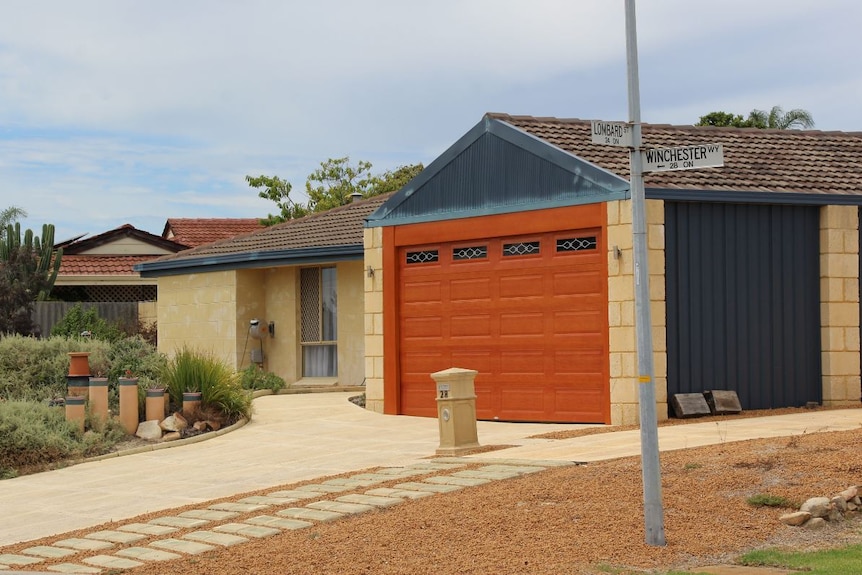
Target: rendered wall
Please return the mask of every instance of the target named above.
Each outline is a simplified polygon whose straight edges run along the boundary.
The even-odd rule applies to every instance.
[[[366,380],[364,352],[365,348],[364,332],[365,316],[364,287],[365,267],[363,261],[350,261],[337,264],[338,330],[338,384],[344,386],[359,386]]]
[[[275,336],[263,339],[265,361],[264,367],[282,378],[288,383],[296,382],[301,376],[299,337],[298,273],[299,268],[295,267],[270,268],[266,272],[265,312],[261,316],[261,321],[267,323],[271,321],[275,324]]]
[[[632,210],[630,200],[607,202],[608,292],[611,424],[616,425],[630,425],[639,423],[639,400],[633,263]],[[662,200],[647,200],[646,205],[648,261],[650,276],[650,290],[656,406],[658,420],[667,420],[667,362],[664,239],[664,205]],[[615,248],[619,249],[618,257]]]
[[[823,206],[820,213],[821,351],[823,405],[827,406],[858,405],[862,391],[860,387],[859,235],[858,207],[854,206]]]
[[[159,298],[158,309],[159,350],[169,355],[183,346],[209,352],[232,363],[236,361],[236,271],[224,271],[210,273],[167,276],[158,279]]]

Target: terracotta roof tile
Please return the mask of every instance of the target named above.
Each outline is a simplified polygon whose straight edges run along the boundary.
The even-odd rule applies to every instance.
[[[713,168],[645,174],[645,187],[651,188],[784,192],[815,194],[862,194],[862,133],[727,128],[642,124],[642,138],[645,147],[670,147],[697,144],[719,143],[723,145],[725,165],[721,168]],[[591,143],[591,124],[590,120],[547,118],[488,113],[489,118],[501,120],[625,178],[629,178],[629,149]]]
[[[363,245],[364,220],[392,194],[385,194],[365,200],[355,201],[349,204],[323,212],[292,220],[248,234],[204,245],[171,255],[161,257],[156,261],[161,262],[205,257],[274,251],[287,251],[308,248]]]
[[[264,227],[257,218],[214,218],[208,219],[168,218],[162,236],[189,247],[194,247],[260,230]]]
[[[132,269],[134,265],[155,259],[158,256],[150,255],[133,255],[123,256],[101,255],[84,255],[64,254],[61,259],[59,276],[78,276],[85,275],[102,276],[111,275],[115,276],[122,275],[139,276],[137,272]]]

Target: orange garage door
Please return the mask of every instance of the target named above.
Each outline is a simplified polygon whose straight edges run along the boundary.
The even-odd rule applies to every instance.
[[[609,410],[607,336],[607,279],[603,259],[605,255],[600,230],[596,229],[399,248],[399,349],[400,413],[436,417],[434,382],[428,374],[451,367],[476,369],[477,417],[516,421],[607,422]]]

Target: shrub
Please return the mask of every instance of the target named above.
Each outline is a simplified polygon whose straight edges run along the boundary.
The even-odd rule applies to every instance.
[[[265,371],[254,365],[252,365],[240,372],[241,382],[243,389],[252,390],[259,390],[268,389],[276,393],[287,386],[284,379],[273,373]]]
[[[201,409],[213,408],[217,410],[228,420],[249,416],[251,412],[251,398],[249,393],[242,388],[238,374],[224,363],[210,355],[183,346],[167,363],[162,373],[161,380],[174,401],[179,401],[185,392],[201,392]]]
[[[750,497],[746,500],[749,505],[756,507],[796,507],[794,503],[783,497],[779,496],[764,494],[758,494]]]
[[[111,347],[107,342],[87,339],[58,337],[41,340],[20,336],[8,336],[0,338],[0,397],[9,400],[27,400],[38,401],[66,395],[66,378],[69,367],[69,352],[76,351],[90,352],[90,366],[92,374],[105,373],[109,368],[108,354]]]
[[[118,325],[109,322],[99,316],[95,307],[90,307],[85,310],[81,304],[76,304],[66,314],[63,319],[54,326],[51,331],[51,336],[80,337],[85,332],[89,332],[92,338],[113,342],[123,338],[124,334]]]
[[[100,431],[88,431],[82,434],[74,423],[66,421],[64,409],[31,402],[0,402],[0,478],[14,477],[21,468],[48,465],[65,459],[85,457],[108,452],[124,435],[118,424],[112,420],[102,425]]]

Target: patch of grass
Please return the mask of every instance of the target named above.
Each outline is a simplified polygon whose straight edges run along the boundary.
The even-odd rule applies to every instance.
[[[683,469],[687,471],[702,468],[702,464],[696,463],[686,463]]]
[[[766,566],[799,570],[803,570],[812,575],[845,575],[853,573],[859,573],[862,562],[862,546],[858,544],[834,549],[802,552],[771,550],[763,550],[753,551],[742,556],[740,562],[745,565],[754,566]]]
[[[784,497],[766,494],[757,494],[747,498],[746,502],[750,505],[756,507],[795,507],[794,503]]]
[[[259,390],[268,389],[276,393],[287,386],[285,380],[279,376],[273,373],[265,371],[256,365],[252,365],[240,372],[242,389],[253,390]]]

